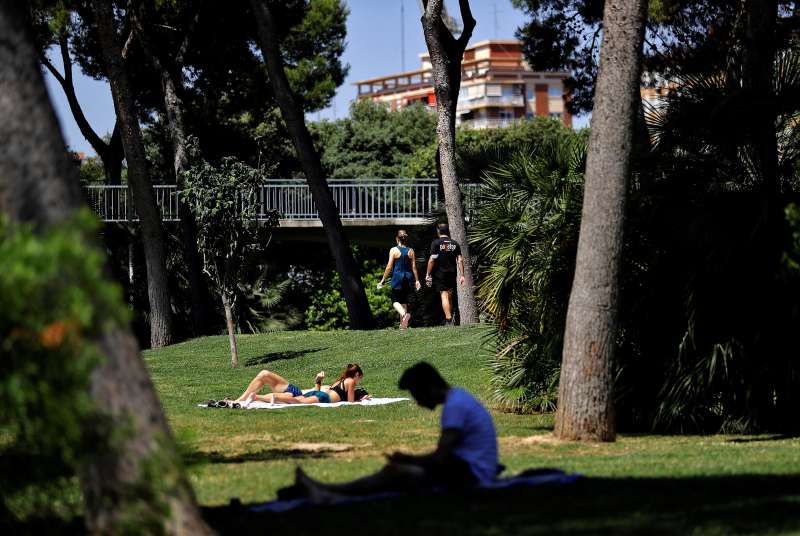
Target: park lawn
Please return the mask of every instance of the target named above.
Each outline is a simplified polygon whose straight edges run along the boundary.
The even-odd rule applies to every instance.
[[[404,369],[422,358],[435,365],[449,382],[465,387],[487,402],[488,396],[486,329],[479,326],[362,332],[284,332],[239,336],[240,368],[231,370],[227,337],[207,337],[144,353],[152,378],[182,450],[195,491],[211,523],[223,533],[252,529],[287,530],[304,533],[337,526],[336,520],[358,517],[359,532],[382,534],[418,533],[422,530],[476,534],[548,534],[566,532],[609,533],[630,532],[723,534],[800,533],[800,438],[776,436],[678,436],[622,434],[614,444],[561,443],[552,438],[553,415],[522,415],[493,411],[500,443],[501,460],[510,475],[530,467],[556,467],[588,476],[575,484],[489,492],[481,491],[399,498],[375,502],[298,510],[283,514],[250,514],[227,503],[235,497],[245,504],[274,500],[277,489],[292,483],[294,467],[301,466],[312,476],[326,481],[342,481],[365,475],[383,465],[383,454],[396,450],[419,452],[432,448],[438,436],[438,411],[427,411],[410,401],[376,407],[304,408],[253,411],[197,408],[205,399],[238,396],[259,369],[268,368],[307,388],[319,370],[325,370],[330,381],[346,363],[359,362],[365,370],[364,386],[377,397],[407,396],[395,384]]]

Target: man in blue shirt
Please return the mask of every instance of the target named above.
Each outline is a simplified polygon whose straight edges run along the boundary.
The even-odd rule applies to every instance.
[[[298,467],[296,471],[295,491],[308,496],[316,503],[330,503],[346,496],[361,495],[387,491],[410,491],[434,487],[454,488],[487,483],[495,479],[498,472],[498,454],[496,434],[492,419],[485,407],[464,389],[449,386],[434,367],[427,363],[421,362],[404,371],[399,382],[399,387],[409,391],[420,406],[432,409],[442,403],[441,433],[436,449],[428,454],[416,455],[398,452],[388,455],[388,463],[378,472],[354,481],[340,484],[324,484],[309,477]]]

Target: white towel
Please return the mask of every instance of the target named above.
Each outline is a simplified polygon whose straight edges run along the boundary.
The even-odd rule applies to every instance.
[[[272,404],[268,402],[252,401],[246,409],[278,409],[293,408],[315,406],[329,408],[333,408],[343,406],[368,406],[381,405],[410,400],[409,398],[371,398],[371,399],[358,402],[339,402],[327,404],[323,403],[303,404],[282,404],[278,403]],[[206,404],[199,404],[198,407],[207,407]]]

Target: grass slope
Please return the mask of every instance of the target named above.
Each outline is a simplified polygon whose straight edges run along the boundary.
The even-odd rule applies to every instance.
[[[240,369],[230,369],[227,337],[208,337],[144,353],[156,387],[181,446],[196,493],[212,524],[225,533],[262,528],[305,533],[327,528],[337,519],[359,518],[359,530],[377,534],[414,533],[424,530],[478,534],[531,534],[573,532],[631,532],[727,534],[800,532],[800,439],[787,437],[623,435],[613,444],[560,443],[551,439],[552,415],[521,415],[493,412],[500,440],[501,460],[512,474],[528,467],[558,467],[592,477],[570,486],[429,496],[319,509],[312,515],[303,510],[277,516],[257,516],[225,506],[233,496],[246,504],[274,499],[276,489],[291,484],[297,464],[322,481],[341,481],[365,475],[383,465],[383,454],[394,450],[423,451],[432,448],[438,436],[438,412],[427,411],[410,402],[374,407],[308,408],[274,411],[203,410],[195,405],[209,398],[239,395],[258,370],[268,368],[307,388],[321,369],[332,379],[346,363],[359,362],[365,370],[364,386],[377,396],[405,396],[395,385],[402,370],[423,358],[436,366],[450,383],[460,385],[486,400],[488,377],[483,327],[462,327],[362,332],[283,332],[239,337]]]

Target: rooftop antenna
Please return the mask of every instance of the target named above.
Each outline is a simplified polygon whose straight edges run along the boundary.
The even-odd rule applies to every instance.
[[[401,47],[400,45],[401,53],[401,72],[405,72],[405,55],[404,22],[404,0],[400,0],[400,37]]]
[[[493,4],[493,10],[494,20],[493,18],[494,26],[494,38],[497,39],[500,37],[499,34],[498,15],[501,11],[497,9],[497,4],[495,1]]]
[[[441,17],[445,25],[450,32],[454,34],[460,34],[462,30],[460,22],[458,19],[448,14],[446,6],[443,1]],[[425,12],[425,8],[422,0],[418,0],[418,4],[421,12],[423,13]]]

